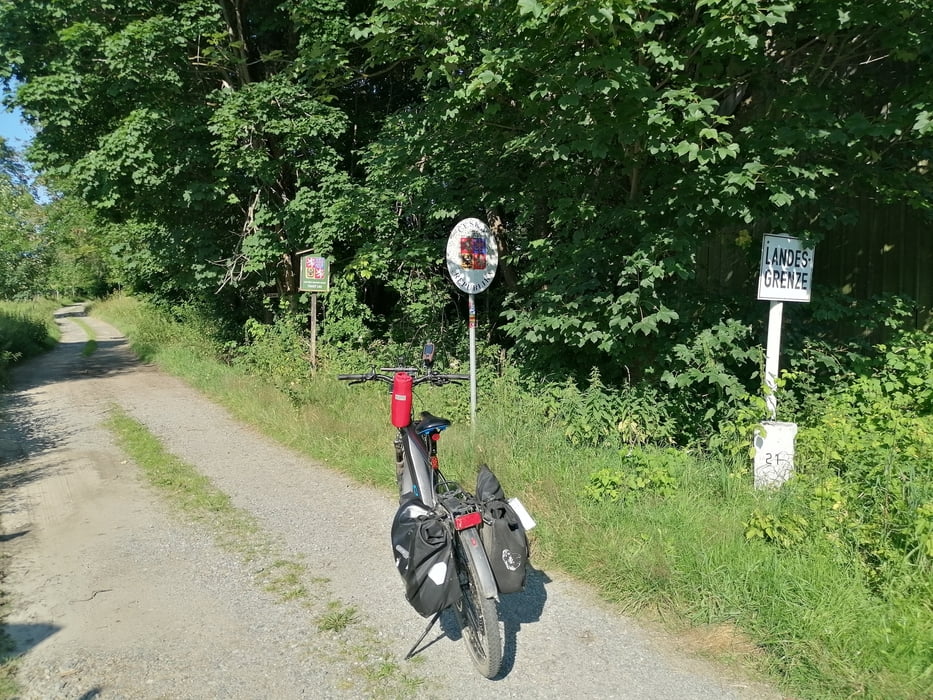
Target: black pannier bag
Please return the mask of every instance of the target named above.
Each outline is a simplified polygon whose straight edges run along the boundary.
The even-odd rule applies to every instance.
[[[505,495],[501,485],[498,479],[485,463],[479,466],[477,478],[477,483],[475,495],[479,502],[483,502],[493,500],[505,500]]]
[[[425,617],[435,614],[455,603],[461,595],[454,557],[451,528],[442,518],[427,508],[420,499],[413,497],[402,503],[392,523],[391,540],[397,568],[405,583],[407,600],[418,613]]]
[[[526,575],[526,566],[529,554],[529,546],[526,532],[518,516],[507,501],[500,483],[486,465],[482,465],[478,473],[476,496],[479,501],[484,520],[481,530],[481,538],[495,578],[499,592],[504,594],[518,592],[524,590]]]

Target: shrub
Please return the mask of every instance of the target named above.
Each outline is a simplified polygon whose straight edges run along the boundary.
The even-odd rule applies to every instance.
[[[53,320],[52,311],[59,306],[58,302],[45,300],[30,302],[3,302],[0,306],[0,383],[5,383],[8,369],[18,361],[38,355],[54,346],[58,337],[58,330]]]
[[[545,415],[560,424],[568,441],[574,446],[589,447],[605,446],[617,448],[623,445],[639,446],[672,444],[675,429],[656,390],[646,385],[627,385],[620,389],[609,388],[603,384],[599,371],[593,369],[585,388],[581,389],[571,380],[561,384],[546,384],[543,393],[543,410]]]
[[[661,497],[671,496],[677,488],[677,475],[682,473],[687,457],[682,451],[671,449],[646,449],[628,448],[620,451],[621,465],[617,467],[599,469],[590,475],[588,484],[584,487],[584,496],[592,501],[629,502],[643,495],[652,494]]]
[[[875,591],[883,593],[894,588],[916,585],[933,573],[933,418],[933,336],[913,332],[901,335],[889,345],[878,345],[876,356],[867,361],[860,374],[851,376],[814,400],[798,435],[796,460],[799,477],[788,487],[793,495],[773,516],[779,525],[799,516],[804,522],[801,526],[809,537],[824,538],[849,552]],[[747,535],[769,539],[766,529],[750,525]]]

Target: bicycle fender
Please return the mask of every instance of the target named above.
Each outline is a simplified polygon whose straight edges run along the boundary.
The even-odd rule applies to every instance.
[[[457,532],[465,555],[470,558],[479,579],[480,594],[486,598],[494,598],[498,601],[498,588],[477,528],[473,527]]]

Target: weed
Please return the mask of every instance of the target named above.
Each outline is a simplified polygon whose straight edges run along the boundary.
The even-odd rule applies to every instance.
[[[309,593],[304,583],[304,579],[306,572],[306,567],[296,562],[285,560],[278,560],[272,563],[264,579],[265,581],[264,590],[275,594],[283,601],[307,598]]]
[[[318,629],[322,631],[340,632],[359,621],[359,615],[356,609],[352,606],[342,607],[342,603],[332,603],[332,610],[321,617],[318,621]]]
[[[677,481],[672,471],[679,471],[676,464],[682,460],[682,453],[672,449],[652,451],[629,448],[620,452],[620,466],[612,468],[603,468],[591,474],[589,482],[584,488],[584,495],[595,501],[628,502],[637,497],[648,493],[663,497],[672,495],[677,487]]]

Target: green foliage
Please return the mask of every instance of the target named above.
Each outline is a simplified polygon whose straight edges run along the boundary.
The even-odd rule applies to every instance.
[[[4,384],[10,367],[17,362],[36,356],[55,346],[60,334],[53,320],[52,312],[61,305],[51,299],[26,302],[0,302],[0,384]]]
[[[273,324],[265,324],[253,320],[247,321],[245,328],[245,342],[235,348],[233,358],[235,364],[273,383],[279,390],[296,399],[303,394],[302,388],[310,377],[311,370],[310,349],[298,316],[281,315]]]
[[[859,374],[838,375],[834,387],[812,398],[807,405],[807,418],[798,435],[796,461],[799,476],[789,488],[789,495],[772,511],[758,514],[748,523],[747,536],[776,542],[785,546],[806,537],[826,541],[855,562],[867,582],[881,595],[890,596],[901,590],[923,585],[933,573],[933,560],[930,556],[930,505],[933,501],[933,430],[929,389],[933,336],[912,331],[895,336],[890,344],[877,345],[873,355],[858,355]]]
[[[571,381],[560,384],[546,384],[541,392],[542,410],[561,426],[570,444],[589,447],[631,445],[664,444],[672,440],[674,429],[657,393],[648,385],[629,385],[621,389],[606,387],[598,370],[592,369],[586,387],[581,389]]]
[[[583,492],[585,497],[597,502],[603,501],[627,503],[646,494],[662,497],[672,496],[678,486],[676,475],[683,472],[686,459],[685,453],[672,449],[653,450],[629,448],[619,452],[622,465],[615,468],[603,468],[591,474]]]
[[[755,510],[745,525],[745,537],[750,540],[760,539],[769,543],[773,543],[785,548],[790,548],[801,543],[807,534],[808,523],[802,516],[792,513],[778,515],[760,510]]]
[[[51,264],[51,287],[91,295],[120,286],[176,304],[196,300],[236,326],[264,317],[265,299],[296,296],[294,253],[311,248],[331,259],[336,288],[323,304],[320,340],[346,348],[396,343],[463,327],[464,305],[446,278],[442,249],[453,222],[467,214],[487,220],[502,251],[497,282],[481,297],[486,339],[535,374],[562,385],[567,376],[582,384],[594,366],[608,387],[628,385],[624,394],[672,391],[669,425],[653,420],[621,440],[707,440],[718,424],[734,426],[733,446],[747,431],[756,393],[758,327],[737,299],[716,299],[694,278],[709,238],[741,236],[751,248],[763,231],[791,231],[815,241],[851,222],[851,198],[904,202],[927,210],[932,196],[923,164],[928,158],[933,91],[924,71],[933,54],[933,12],[927,2],[894,0],[875,10],[833,4],[705,0],[689,8],[671,0],[519,2],[493,5],[472,0],[389,0],[367,4],[304,0],[231,6],[203,0],[107,5],[26,0],[0,6],[0,63],[19,87],[7,98],[40,128],[29,156],[57,190],[91,204],[91,213],[66,196],[50,210],[48,235],[37,237],[27,224],[0,255],[24,268],[14,286],[27,290]],[[825,333],[809,347],[787,343],[796,374],[782,411],[801,410],[804,395],[843,363],[840,334]],[[594,404],[573,420],[570,440],[613,443],[626,411]],[[839,305],[837,322],[852,324],[860,312]]]
[[[403,191],[396,200],[405,222],[399,242],[472,208],[483,209],[507,255],[502,287],[492,290],[505,305],[503,330],[525,358],[541,369],[560,365],[579,375],[594,367],[628,366],[636,375],[670,352],[666,338],[681,342],[707,298],[692,294],[693,257],[710,232],[727,232],[741,227],[798,231],[814,238],[840,224],[846,213],[840,192],[877,192],[876,179],[888,163],[876,156],[917,121],[916,104],[927,104],[930,92],[915,78],[913,57],[930,54],[930,43],[911,30],[911,52],[875,50],[899,45],[894,27],[907,17],[925,27],[931,20],[929,9],[911,1],[885,7],[885,31],[866,33],[860,29],[875,22],[862,12],[839,13],[827,3],[801,7],[790,3],[704,2],[689,13],[676,3],[649,0],[597,7],[572,0],[499,7],[406,0],[381,4],[358,35],[368,41],[374,67],[393,66],[399,56],[417,56],[399,69],[421,83],[425,99],[391,119],[369,151],[370,186]],[[910,162],[907,148],[903,165],[889,173],[911,196],[929,190]],[[913,96],[897,108],[897,117],[889,123],[880,94]],[[885,65],[863,62],[863,51],[890,59]],[[854,138],[865,148],[857,158],[846,146]],[[422,21],[426,10],[444,18],[442,22]]]
[[[678,436],[681,440],[705,443],[733,454],[740,454],[747,451],[756,427],[767,414],[760,386],[754,380],[760,376],[759,368],[764,364],[761,347],[753,344],[752,327],[729,318],[701,330],[688,342],[675,345],[666,360],[660,380],[675,392],[666,402],[669,410],[676,411],[682,431]]]
[[[41,228],[44,218],[43,210],[36,202],[29,186],[24,164],[17,153],[0,137],[0,211],[3,215],[0,219],[0,299],[30,299],[48,289],[45,278],[49,254],[48,248],[41,235]]]

